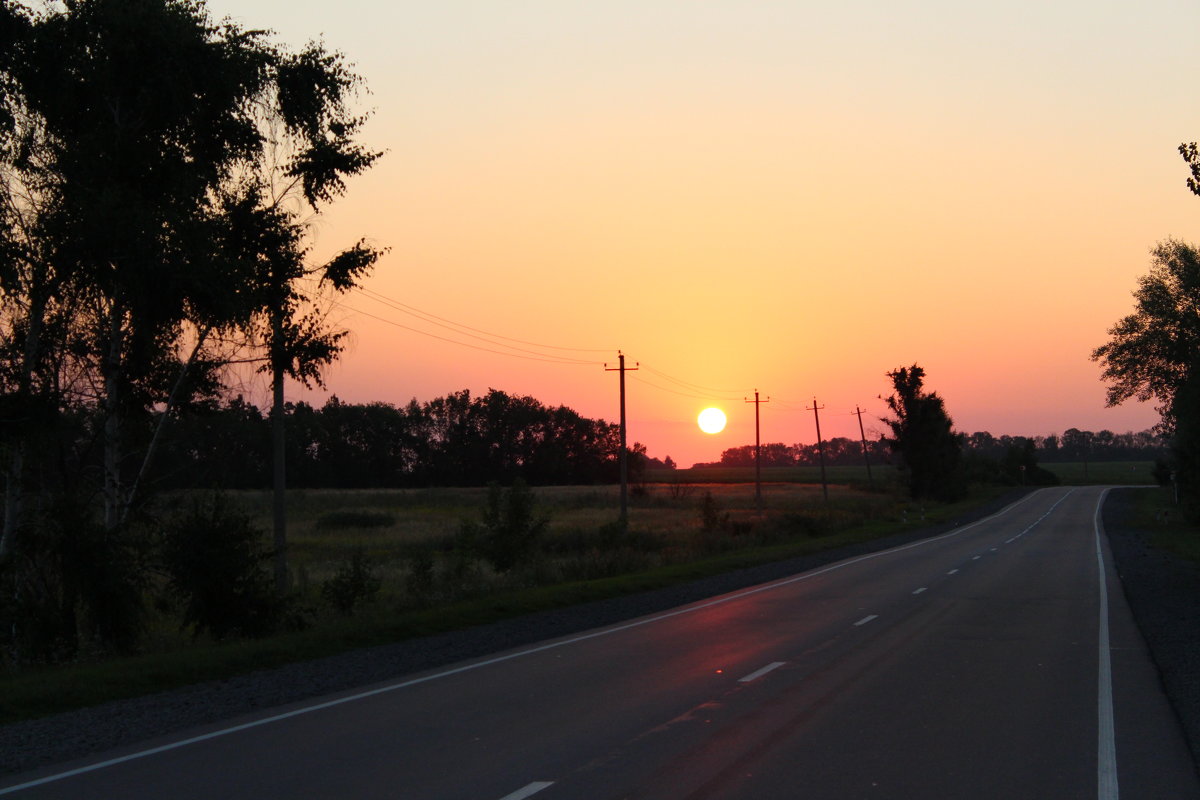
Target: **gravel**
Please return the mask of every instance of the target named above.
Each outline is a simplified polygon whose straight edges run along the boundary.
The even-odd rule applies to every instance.
[[[808,570],[832,562],[932,536],[991,514],[1017,499],[1025,492],[1015,491],[950,523],[918,528],[875,541],[702,579],[686,584],[529,615],[474,628],[345,653],[339,655],[47,717],[0,727],[0,774],[9,774],[81,757],[252,712],[388,680],[468,659],[641,616]],[[1104,521],[1127,595],[1162,673],[1167,691],[1185,725],[1194,754],[1200,753],[1200,665],[1194,626],[1200,609],[1196,571],[1146,547],[1139,534],[1124,528],[1121,516],[1129,503],[1119,490],[1106,505]],[[1163,581],[1163,569],[1172,578]]]

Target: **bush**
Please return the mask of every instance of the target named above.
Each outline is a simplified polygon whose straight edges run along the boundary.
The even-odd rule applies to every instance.
[[[371,564],[363,548],[357,548],[350,558],[343,562],[335,574],[321,586],[321,593],[324,600],[341,613],[348,615],[352,614],[358,606],[370,601],[376,596],[381,587],[381,579],[375,574]]]
[[[146,587],[146,545],[137,527],[106,531],[77,499],[58,495],[45,511],[34,511],[15,536],[11,553],[0,565],[0,641],[11,664],[59,662],[79,657],[83,653],[134,651],[143,629],[145,618],[144,591]]]
[[[221,494],[193,500],[191,506],[168,523],[163,535],[162,561],[171,594],[183,605],[182,627],[191,627],[196,636],[205,630],[218,640],[231,635],[263,636],[277,630],[283,618],[284,602],[275,595],[272,577],[266,566],[274,554],[267,546],[263,532],[251,524],[249,517],[229,508]]]
[[[497,571],[504,572],[533,557],[540,549],[544,532],[548,524],[548,518],[536,515],[536,498],[524,481],[518,478],[508,490],[504,492],[497,483],[490,484],[487,502],[482,511],[482,524],[464,523],[459,540],[476,549]]]

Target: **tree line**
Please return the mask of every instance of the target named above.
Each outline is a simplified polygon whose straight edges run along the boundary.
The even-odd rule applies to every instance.
[[[304,402],[286,403],[286,457],[292,488],[377,488],[443,486],[482,486],[494,481],[507,485],[518,478],[535,485],[615,483],[618,477],[619,431],[617,424],[584,417],[567,406],[548,407],[530,396],[517,396],[493,389],[476,397],[465,389],[422,403],[414,399],[402,407],[383,402],[351,404],[332,396],[320,409]],[[240,396],[190,412],[173,426],[174,435],[160,455],[164,487],[206,486],[239,489],[263,489],[271,484],[270,417]],[[634,443],[629,456],[634,475],[650,463],[643,445]]]
[[[1161,435],[1153,430],[1117,434],[1109,430],[1093,431],[1069,428],[1062,435],[1032,436],[994,435],[986,431],[959,434],[964,454],[1001,460],[1011,450],[1032,447],[1038,461],[1048,463],[1091,461],[1153,461],[1168,454],[1168,445]],[[764,467],[817,466],[823,457],[826,464],[832,466],[861,466],[866,458],[871,463],[885,463],[891,461],[892,451],[885,436],[865,440],[833,436],[820,447],[815,443],[805,444],[765,443],[761,445],[761,462]],[[743,445],[724,450],[718,461],[696,466],[748,467],[755,464],[755,445]]]

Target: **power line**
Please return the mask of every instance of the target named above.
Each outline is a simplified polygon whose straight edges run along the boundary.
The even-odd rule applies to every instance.
[[[744,391],[744,389],[720,389],[692,383],[671,376],[659,370],[649,367],[643,367],[648,371],[668,381],[687,388],[723,395],[736,395]]]
[[[433,324],[453,330],[464,329],[458,333],[469,331],[494,339],[500,339],[543,349],[559,350],[573,352],[602,353],[611,352],[612,348],[581,348],[542,344],[493,333],[445,318],[393,299],[374,291],[360,287],[355,287],[356,291],[375,301],[391,307],[395,310],[417,317]],[[471,338],[482,338],[477,335]]]
[[[575,359],[549,357],[543,354],[522,355],[518,352],[510,352],[492,349],[448,338],[412,327],[350,306],[337,300],[337,305],[347,310],[385,323],[402,329],[452,344],[476,350],[510,357],[556,364],[594,366],[603,362]],[[520,351],[528,354],[534,351]],[[511,348],[516,351],[521,348]]]

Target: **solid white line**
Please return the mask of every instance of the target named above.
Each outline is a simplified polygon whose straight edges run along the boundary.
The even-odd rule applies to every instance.
[[[533,782],[522,788],[499,799],[501,800],[523,800],[552,785],[554,782],[541,781],[537,782]]]
[[[917,595],[926,591],[928,587],[921,587],[912,592],[913,595]]]
[[[874,620],[878,618],[878,615],[869,615],[853,624],[856,626],[861,626]]]
[[[739,679],[739,683],[747,683],[753,681],[762,676],[784,665],[786,663],[777,661],[767,665]]]
[[[1094,514],[1094,526],[1099,578],[1100,606],[1099,633],[1098,748],[1098,800],[1117,800],[1119,793],[1115,744],[1115,725],[1113,703],[1107,581],[1101,542],[1102,523],[1100,518],[1102,505],[1108,491],[1106,488],[1099,497]]]
[[[55,774],[21,784],[0,789],[0,796],[131,761],[295,717],[512,660],[620,632],[699,611],[803,581],[865,561],[923,546],[957,536],[973,528],[1000,517],[1034,496],[1035,492],[1024,496],[994,514],[944,534],[893,548],[863,555],[808,572],[646,618],[468,664],[420,677],[333,699],[152,748]]]

